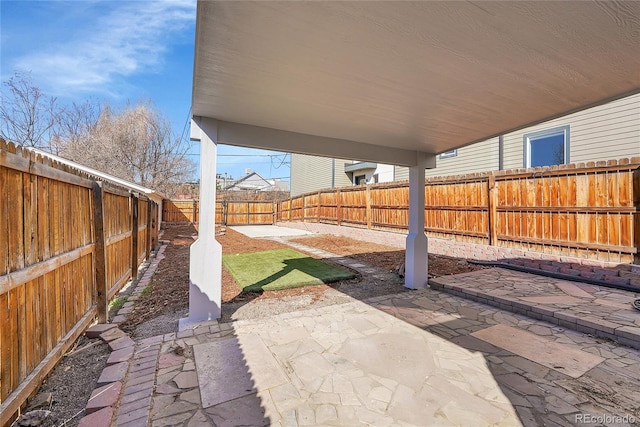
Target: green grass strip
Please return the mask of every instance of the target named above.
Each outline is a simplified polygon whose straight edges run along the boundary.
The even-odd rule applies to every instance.
[[[280,249],[268,251],[223,255],[223,266],[229,271],[243,291],[278,290],[325,283],[329,283],[355,277],[352,272],[320,261],[291,249]]]

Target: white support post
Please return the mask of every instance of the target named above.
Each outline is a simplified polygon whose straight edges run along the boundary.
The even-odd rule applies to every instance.
[[[409,227],[406,242],[405,273],[405,287],[412,289],[422,289],[427,286],[428,276],[427,238],[424,232],[425,183],[425,170],[428,164],[428,159],[426,154],[418,153],[418,158],[417,165],[409,168]]]
[[[194,119],[191,123],[191,139],[200,141],[200,208],[198,238],[190,247],[190,262],[189,277],[190,281],[189,296],[189,316],[179,320],[179,330],[184,330],[200,322],[221,318],[221,293],[222,247],[215,239],[216,164],[216,158],[218,134],[217,121],[203,121]]]

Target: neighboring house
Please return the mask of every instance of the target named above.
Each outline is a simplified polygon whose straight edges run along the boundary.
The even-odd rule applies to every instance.
[[[262,192],[279,191],[289,191],[289,182],[276,179],[266,179],[264,178],[256,172],[250,172],[244,177],[239,179],[232,184],[224,188],[224,190],[231,191],[258,191]]]
[[[216,188],[222,190],[233,185],[235,181],[232,177],[225,172],[224,174],[216,174]]]
[[[350,160],[334,159],[291,153],[291,195],[294,196],[320,189],[394,181],[394,166],[370,162],[358,162]]]
[[[536,125],[441,154],[436,158],[436,168],[426,170],[426,176],[438,176],[552,165],[606,160],[640,156],[640,94],[631,96],[558,118]],[[408,168],[365,162],[357,162],[292,154],[291,161],[291,196],[328,188],[367,183],[408,180]]]

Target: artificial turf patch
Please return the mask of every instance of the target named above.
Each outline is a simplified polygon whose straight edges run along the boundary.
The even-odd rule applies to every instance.
[[[344,269],[328,264],[291,249],[280,249],[267,251],[224,255],[222,260],[225,267],[231,274],[243,291],[278,290],[325,283],[329,283],[355,277],[353,273]]]

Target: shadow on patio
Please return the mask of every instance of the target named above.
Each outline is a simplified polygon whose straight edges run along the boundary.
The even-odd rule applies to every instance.
[[[558,326],[431,290],[406,292],[398,280],[399,293],[356,301],[364,296],[358,292],[350,294],[348,282],[328,291],[343,294],[342,303],[318,308],[301,306],[301,310],[261,319],[238,320],[230,324],[236,341],[249,340],[254,349],[252,356],[242,347],[247,370],[256,382],[260,404],[272,424],[279,425],[288,421],[314,425],[349,425],[361,421],[377,425],[399,423],[414,425],[515,425],[573,425],[595,416],[638,417],[638,371],[631,362],[638,357],[637,351]],[[521,286],[527,287],[527,278],[531,278],[531,288],[541,290],[534,282],[556,280],[519,273],[523,276]],[[266,372],[280,379],[274,383],[257,379]],[[237,305],[236,310],[251,307],[249,297]],[[474,273],[466,273],[464,283],[472,286]],[[615,385],[608,379],[617,377]]]
[[[186,355],[180,367],[185,370],[197,368],[199,392],[165,395],[155,390],[152,425],[162,425],[170,420],[205,425],[213,421],[218,425],[336,425],[404,423],[408,425],[516,425],[574,425],[596,416],[640,417],[637,407],[640,371],[637,367],[638,352],[618,344],[500,309],[494,307],[433,290],[408,291],[394,272],[362,263],[373,254],[362,254],[353,258],[335,257],[327,260],[359,271],[367,271],[367,283],[358,285],[348,281],[326,286],[300,288],[305,293],[268,299],[256,293],[245,294],[224,306],[226,322],[206,324],[164,339],[162,352],[169,355],[177,345],[193,349],[196,357]],[[549,287],[555,287],[558,295],[593,288],[600,299],[607,299],[597,287],[498,269],[484,270],[435,279],[469,289],[490,285],[505,301],[507,289],[529,289],[532,298],[549,296]],[[171,383],[170,375],[158,371],[156,387]],[[622,303],[611,313],[623,314]],[[279,311],[274,308],[280,298],[284,300]],[[504,272],[504,277],[492,277],[495,271]]]

